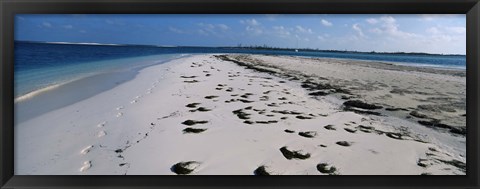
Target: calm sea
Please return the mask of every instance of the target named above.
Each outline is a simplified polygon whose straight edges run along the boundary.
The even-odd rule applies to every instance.
[[[199,47],[165,47],[122,45],[90,45],[68,44],[34,43],[32,42],[15,42],[15,79],[14,83],[16,101],[20,101],[34,96],[38,93],[64,84],[100,74],[124,71],[138,69],[155,64],[159,64],[177,58],[191,54],[204,53],[238,53],[261,54],[286,55],[313,57],[340,58],[346,59],[369,60],[392,62],[415,66],[428,66],[458,69],[465,69],[466,61],[465,56],[418,55],[367,54],[355,53],[325,52],[300,52],[272,50],[235,49],[221,48]]]

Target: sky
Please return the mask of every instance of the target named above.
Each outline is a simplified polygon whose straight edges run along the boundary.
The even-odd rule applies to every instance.
[[[464,14],[456,15],[392,15],[378,14],[346,15],[325,14],[319,15],[263,15],[259,14],[233,15],[99,15],[92,14],[82,15],[49,15],[17,14],[15,18],[15,40],[28,41],[89,43],[124,44],[138,44],[168,46],[239,46],[265,45],[276,47],[299,48],[309,48],[325,50],[336,50],[390,52],[417,52],[447,54],[466,54],[466,18]]]

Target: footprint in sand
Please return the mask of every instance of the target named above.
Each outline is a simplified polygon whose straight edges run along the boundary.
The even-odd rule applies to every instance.
[[[97,125],[97,127],[103,127],[108,123],[105,121]]]
[[[83,149],[82,149],[80,153],[83,154],[88,154],[86,153],[90,152],[90,150],[95,146],[91,145],[89,146],[88,146]]]
[[[134,100],[129,103],[133,104],[139,102],[137,101],[139,100]]]
[[[87,170],[92,166],[91,161],[86,161],[82,163],[84,164],[83,165],[80,169],[81,172],[85,172]]]
[[[106,132],[102,130],[103,131],[99,131],[97,134],[98,139],[99,138],[102,137],[106,135]]]
[[[120,117],[123,116],[123,113],[119,112],[116,116],[116,117]]]
[[[120,106],[115,109],[117,110],[121,110],[125,108],[122,106]]]

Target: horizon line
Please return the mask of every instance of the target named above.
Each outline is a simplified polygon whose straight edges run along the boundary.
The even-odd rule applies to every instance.
[[[160,47],[164,48],[187,47],[194,47],[199,48],[203,47],[210,48],[255,48],[272,49],[293,50],[297,49],[299,50],[320,51],[326,52],[324,51],[344,52],[357,53],[380,54],[421,54],[430,55],[453,56],[466,56],[466,54],[451,54],[437,53],[415,52],[407,52],[399,51],[395,52],[381,51],[367,51],[349,50],[327,49],[300,48],[282,47],[274,47],[262,45],[254,45],[232,46],[208,46],[186,45],[164,45],[142,44],[117,44],[109,43],[87,42],[75,42],[53,41],[42,41],[20,40],[14,40],[14,42],[40,43],[53,44],[76,45],[87,45],[110,46],[141,46]]]

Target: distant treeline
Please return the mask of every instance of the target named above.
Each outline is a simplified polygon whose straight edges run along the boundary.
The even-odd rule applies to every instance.
[[[438,54],[430,53],[410,52],[380,52],[372,51],[368,52],[360,51],[337,50],[327,50],[308,48],[297,48],[299,49],[291,48],[271,47],[266,45],[260,46],[247,46],[237,45],[239,46],[231,47],[222,47],[220,48],[235,49],[248,49],[265,50],[269,50],[290,51],[294,51],[296,50],[306,52],[325,52],[344,53],[348,53],[369,54],[383,54],[404,55],[434,55],[453,56],[464,56],[466,55],[454,54]]]

